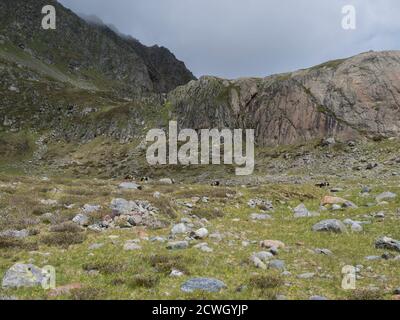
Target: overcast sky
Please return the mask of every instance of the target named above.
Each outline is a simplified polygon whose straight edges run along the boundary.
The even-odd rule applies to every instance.
[[[106,23],[115,25],[122,33],[129,34],[147,45],[159,44],[168,48],[197,76],[212,75],[230,78],[245,76],[265,76],[312,66],[333,59],[341,58],[371,50],[387,50],[400,49],[400,1],[394,0],[164,0],[58,0],[63,4],[76,12],[96,15]],[[342,6],[350,4],[355,6],[357,15],[357,30],[342,30]]]

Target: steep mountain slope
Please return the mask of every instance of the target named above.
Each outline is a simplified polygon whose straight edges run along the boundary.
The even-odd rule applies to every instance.
[[[213,77],[205,77],[178,88],[169,94],[169,100],[182,127],[201,128],[219,127],[242,128],[255,128],[259,145],[269,145],[288,144],[331,136],[341,136],[345,138],[353,138],[359,135],[371,137],[385,137],[400,136],[400,51],[391,52],[369,52],[348,59],[333,61],[305,70],[258,79],[241,79],[230,81]]]
[[[111,89],[141,95],[154,92],[167,92],[178,86],[186,83],[194,78],[190,71],[165,48],[153,47],[149,48],[136,41],[122,37],[106,26],[87,23],[72,12],[55,1],[40,0],[36,1],[14,0],[0,1],[0,33],[4,42],[16,50],[20,49],[38,64],[37,69],[58,80],[64,80],[71,83],[68,78],[77,78],[83,83],[87,82],[91,83],[90,89]],[[41,25],[42,16],[41,9],[46,4],[52,4],[56,7],[57,15],[57,30],[42,30]],[[12,56],[3,52],[2,56],[12,60]],[[66,74],[63,79],[53,73]],[[54,69],[50,73],[45,69]],[[44,62],[45,66],[38,65]]]

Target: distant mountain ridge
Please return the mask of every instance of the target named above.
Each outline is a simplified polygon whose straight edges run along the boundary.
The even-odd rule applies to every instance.
[[[0,4],[0,34],[15,45],[31,53],[45,63],[66,71],[83,79],[94,80],[100,79],[106,81],[115,82],[112,87],[140,95],[150,93],[165,93],[196,78],[167,48],[153,47],[146,47],[136,40],[121,36],[107,26],[86,22],[71,11],[53,0],[2,0]],[[41,8],[49,3],[56,7],[57,15],[57,29],[53,31],[43,30],[41,26],[42,15]]]

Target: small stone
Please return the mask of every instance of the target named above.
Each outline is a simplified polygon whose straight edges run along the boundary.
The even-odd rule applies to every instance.
[[[164,178],[159,180],[159,184],[164,185],[170,185],[174,184],[174,181],[172,179],[168,178]]]
[[[256,268],[260,268],[261,269],[266,270],[267,268],[266,264],[259,258],[255,256],[253,256],[252,255],[251,260]]]
[[[286,269],[285,268],[285,262],[281,260],[271,260],[269,263],[268,267],[271,269],[282,270]]]
[[[152,242],[159,242],[163,243],[166,242],[166,238],[158,236],[154,237],[151,237],[150,240]]]
[[[258,220],[262,221],[263,220],[268,220],[273,218],[271,216],[267,214],[262,214],[254,213],[250,215],[250,219],[253,220]]]
[[[315,250],[314,248],[314,252],[317,254],[320,254],[330,256],[334,254],[328,249],[321,249],[317,248]]]
[[[340,221],[335,219],[330,219],[328,220],[324,220],[316,224],[312,227],[312,230],[318,232],[328,232],[341,233],[346,232],[346,228],[344,224]]]
[[[385,218],[385,213],[383,211],[376,213],[374,216],[374,218],[381,219]]]
[[[75,223],[81,226],[87,226],[89,222],[89,218],[84,214],[79,214],[77,215],[71,220]]]
[[[172,250],[178,250],[187,249],[189,246],[189,242],[187,241],[176,241],[172,242],[169,242],[167,245],[167,249]]]
[[[370,261],[374,261],[383,259],[379,256],[367,256],[366,258],[365,256],[365,260]]]
[[[208,278],[192,278],[187,281],[181,286],[181,290],[184,292],[191,293],[198,290],[200,291],[213,292],[218,292],[223,289],[227,287],[222,281],[216,279]]]
[[[97,205],[95,205],[85,204],[82,209],[84,213],[88,214],[99,211],[101,208],[101,206]]]
[[[180,234],[184,234],[190,231],[184,223],[180,223],[175,225],[174,225],[172,229],[171,228],[171,233],[174,235]]]
[[[359,224],[357,223],[353,223],[351,226],[351,231],[356,232],[361,232],[363,231],[363,227]]]
[[[137,190],[141,189],[141,186],[135,183],[131,182],[124,182],[118,185],[120,186],[117,186],[121,189],[128,190]]]
[[[161,193],[156,191],[156,192],[153,193],[153,197],[157,199],[159,199],[161,197]]]
[[[294,212],[294,217],[297,218],[301,218],[314,216],[309,211],[304,204],[300,204],[293,210]]]
[[[356,209],[359,207],[352,202],[350,201],[345,201],[345,203],[343,205],[344,208]]]
[[[282,242],[278,240],[264,240],[260,242],[260,246],[264,248],[277,248],[275,249],[285,248],[285,244]]]
[[[379,202],[385,201],[386,200],[390,200],[395,198],[398,196],[394,193],[390,192],[384,192],[382,193],[376,197],[376,201]]]
[[[256,257],[262,261],[267,262],[274,257],[270,252],[262,251],[260,252],[255,253],[251,256],[254,257]]]
[[[51,206],[57,205],[58,203],[58,201],[56,200],[47,199],[47,200],[42,199],[41,201],[40,199],[40,203],[44,205]]]
[[[170,274],[170,277],[180,277],[184,276],[184,273],[181,271],[174,269],[173,269]]]
[[[207,229],[205,228],[201,228],[197,230],[194,233],[194,237],[197,239],[203,239],[207,238],[207,237],[209,233]]]
[[[366,194],[371,192],[372,190],[370,187],[366,186],[364,186],[361,191],[361,194]]]
[[[321,204],[322,206],[329,205],[340,204],[340,205],[344,204],[347,200],[342,198],[329,196],[325,196],[322,200]]]

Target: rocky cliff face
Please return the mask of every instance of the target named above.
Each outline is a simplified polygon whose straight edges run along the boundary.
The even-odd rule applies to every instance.
[[[97,89],[108,89],[113,88],[120,91],[141,95],[155,92],[160,93],[167,92],[195,78],[182,62],[177,60],[174,55],[165,48],[153,47],[147,47],[135,40],[123,37],[104,25],[88,23],[69,10],[53,0],[1,0],[0,5],[0,34],[5,41],[23,50],[30,55],[44,63],[82,80],[91,80]],[[56,7],[57,15],[57,30],[42,30],[41,25],[42,16],[40,8],[50,3]]]
[[[181,126],[199,129],[212,127],[247,128],[255,128],[258,145],[289,144],[329,136],[340,136],[348,139],[360,135],[372,137],[381,137],[400,136],[400,52],[392,51],[390,52],[368,52],[348,59],[333,61],[308,69],[286,74],[272,76],[262,79],[247,78],[230,81],[211,77],[205,77],[178,88],[169,94],[169,99]]]

